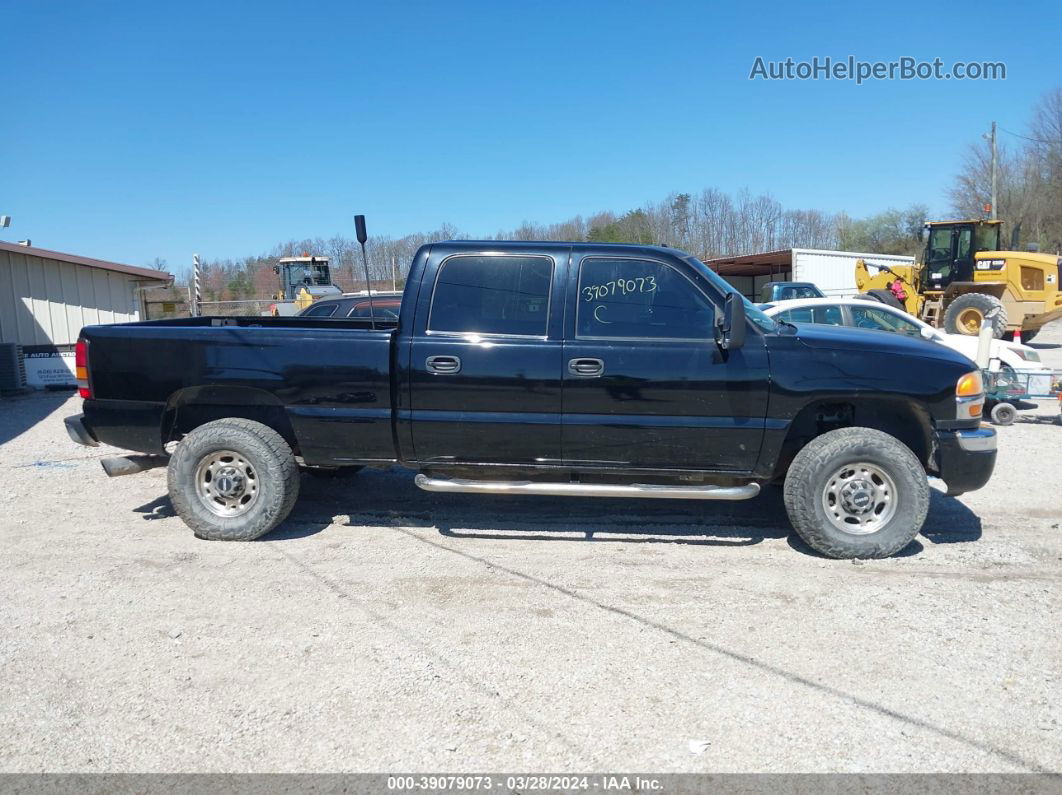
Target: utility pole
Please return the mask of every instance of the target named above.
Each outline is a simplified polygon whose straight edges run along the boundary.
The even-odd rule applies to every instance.
[[[396,259],[395,256],[392,256],[392,275],[393,291],[397,291]]]
[[[991,122],[991,130],[990,135],[984,137],[990,141],[991,153],[991,193],[990,216],[992,220],[997,220],[997,195],[998,173],[997,157],[996,134],[996,121]]]

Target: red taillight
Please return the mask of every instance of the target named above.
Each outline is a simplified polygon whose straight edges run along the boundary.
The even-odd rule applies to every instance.
[[[78,393],[81,398],[88,399],[92,398],[91,388],[89,383],[88,368],[88,343],[84,340],[78,340],[75,346],[75,364]]]

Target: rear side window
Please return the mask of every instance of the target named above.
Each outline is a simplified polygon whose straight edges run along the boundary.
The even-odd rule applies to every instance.
[[[333,304],[329,305],[320,305],[312,307],[306,312],[304,316],[311,317],[330,317],[334,315],[338,308],[338,304]]]
[[[376,299],[371,306],[368,301],[356,304],[352,307],[347,316],[351,318],[369,318],[373,316],[379,320],[397,320],[399,315],[400,302],[392,299]]]
[[[784,321],[793,322],[823,324],[840,326],[844,324],[840,308],[836,306],[818,306],[787,310],[775,316]]]
[[[453,256],[443,262],[437,278],[428,323],[429,331],[527,336],[546,336],[549,297],[553,271],[553,259],[537,256]]]
[[[673,268],[661,263],[647,260],[619,258],[586,258],[581,263],[579,279],[579,296],[576,314],[577,336],[591,338],[616,338],[703,339],[712,337],[715,307],[693,283]]]

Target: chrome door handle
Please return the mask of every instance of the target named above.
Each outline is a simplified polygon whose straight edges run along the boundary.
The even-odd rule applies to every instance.
[[[440,374],[454,374],[460,372],[461,368],[461,359],[455,356],[441,355],[427,357],[425,364],[426,368],[429,372]]]
[[[577,358],[569,360],[568,365],[568,372],[573,375],[580,377],[597,377],[602,375],[604,371],[604,364],[603,360],[592,358]]]

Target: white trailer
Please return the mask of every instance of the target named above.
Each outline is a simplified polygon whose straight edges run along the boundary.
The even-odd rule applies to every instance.
[[[773,281],[813,282],[826,296],[849,296],[858,294],[854,274],[855,262],[861,258],[869,264],[888,266],[913,264],[915,257],[861,252],[793,248],[755,254],[712,259],[705,262],[751,301],[758,301],[763,285]]]

